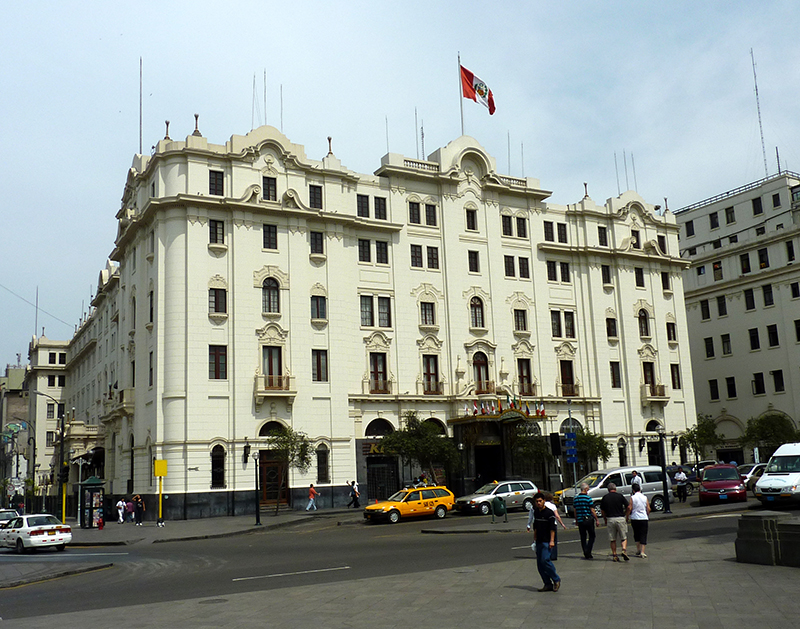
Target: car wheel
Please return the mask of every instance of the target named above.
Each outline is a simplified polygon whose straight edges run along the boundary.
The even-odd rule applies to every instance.
[[[58,545],[57,548],[58,551],[65,551],[66,547],[66,544],[60,544],[62,545]]]
[[[692,483],[687,483],[686,488],[686,495],[687,497],[692,495],[694,491],[694,487]]]
[[[388,521],[393,524],[397,523],[400,519],[400,514],[397,510],[393,510],[389,512],[388,517]]]
[[[603,517],[602,512],[602,510],[599,502],[595,502],[593,506],[595,513],[599,519]]]
[[[660,512],[664,510],[664,500],[662,496],[658,495],[652,498],[650,505],[652,511]]]
[[[23,542],[19,537],[16,541],[16,546],[15,546],[17,554],[25,554],[26,550]]]
[[[530,511],[533,510],[533,500],[527,497],[524,501],[523,506],[526,511]]]
[[[480,513],[483,515],[489,515],[490,513],[490,506],[488,502],[485,502],[480,505]]]
[[[441,505],[437,506],[434,513],[436,518],[438,519],[442,519],[446,517],[447,513],[447,509],[444,505]]]

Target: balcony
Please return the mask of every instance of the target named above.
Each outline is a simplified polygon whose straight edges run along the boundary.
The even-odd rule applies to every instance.
[[[127,389],[121,389],[111,394],[111,405],[110,412],[123,415],[133,415],[135,408],[135,388],[129,388]]]
[[[288,374],[276,375],[259,374],[255,374],[254,394],[256,406],[260,406],[266,398],[289,398],[288,402],[290,406],[297,393],[296,389],[294,376]]]
[[[378,379],[370,378],[369,383],[369,394],[391,394],[391,381],[384,379]]]
[[[495,394],[495,383],[492,381],[479,381],[475,383],[475,395],[491,394]]]
[[[422,383],[422,391],[424,395],[444,395],[444,383],[438,380],[426,379]]]
[[[577,383],[559,384],[558,386],[560,389],[562,397],[577,397],[580,395],[579,386]]]
[[[643,384],[641,387],[641,396],[643,405],[656,402],[667,402],[669,399],[669,393],[665,384]]]
[[[534,397],[537,395],[536,388],[536,384],[532,383],[525,382],[521,382],[519,385],[519,395],[523,397]]]

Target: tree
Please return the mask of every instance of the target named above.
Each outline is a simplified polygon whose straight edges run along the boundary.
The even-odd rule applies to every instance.
[[[514,473],[529,475],[533,471],[536,464],[543,464],[553,459],[547,439],[540,434],[536,423],[529,421],[521,421],[508,431],[509,445],[513,462]]]
[[[414,411],[407,411],[404,415],[404,426],[400,429],[384,436],[381,442],[384,452],[400,456],[405,463],[415,463],[424,471],[430,473],[431,478],[435,478],[432,472],[434,463],[442,464],[448,472],[459,469],[461,464],[461,457],[452,440],[441,434],[434,424],[426,422],[421,422]]]
[[[312,466],[312,450],[310,441],[305,433],[293,430],[290,426],[271,431],[267,436],[268,448],[272,451],[274,459],[282,464],[281,468],[283,472],[279,481],[278,496],[288,482],[288,469],[293,468],[304,473]],[[279,503],[276,499],[276,506],[275,515],[278,515]]]
[[[744,432],[739,441],[743,447],[758,447],[763,448],[771,453],[782,444],[800,440],[800,432],[794,426],[791,420],[785,415],[781,413],[768,413],[760,417],[749,419]]]
[[[716,432],[716,423],[712,416],[699,414],[696,425],[679,438],[679,443],[681,447],[688,449],[694,452],[697,460],[705,458],[706,449],[710,447],[715,447],[721,444],[724,440],[720,434]]]
[[[578,454],[583,456],[584,460],[589,464],[593,461],[601,459],[604,463],[608,461],[612,454],[611,448],[603,437],[593,432],[589,429],[581,426],[576,431],[576,447]]]

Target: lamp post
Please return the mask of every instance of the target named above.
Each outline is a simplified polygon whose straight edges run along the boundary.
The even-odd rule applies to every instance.
[[[260,512],[259,487],[259,453],[255,451],[252,456],[254,462],[255,476],[255,487],[254,498],[256,521],[255,525],[259,526],[261,525]]]
[[[671,512],[669,504],[669,492],[666,469],[667,454],[666,453],[666,432],[663,425],[659,425],[658,429],[660,453],[662,473],[662,489],[664,504],[664,514],[670,514]]]

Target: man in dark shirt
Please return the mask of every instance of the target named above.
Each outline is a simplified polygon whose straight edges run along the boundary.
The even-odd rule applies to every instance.
[[[595,540],[595,526],[599,524],[597,516],[594,507],[593,500],[588,494],[589,487],[587,483],[582,483],[580,487],[580,493],[573,498],[573,505],[576,521],[580,535],[582,550],[586,559],[593,559],[592,551]]]
[[[545,507],[545,498],[541,492],[537,492],[534,497],[534,509],[530,510],[527,526],[528,532],[533,528],[534,538],[537,560],[537,568],[545,586],[537,591],[542,592],[550,591],[557,592],[561,585],[561,579],[557,574],[551,558],[551,551],[555,545],[556,520],[553,511]]]
[[[607,526],[612,554],[612,561],[619,562],[619,558],[617,554],[617,538],[621,538],[622,558],[626,561],[630,561],[627,552],[627,517],[630,512],[630,505],[625,497],[616,491],[616,485],[612,483],[607,484],[608,493],[600,500],[600,508]]]

